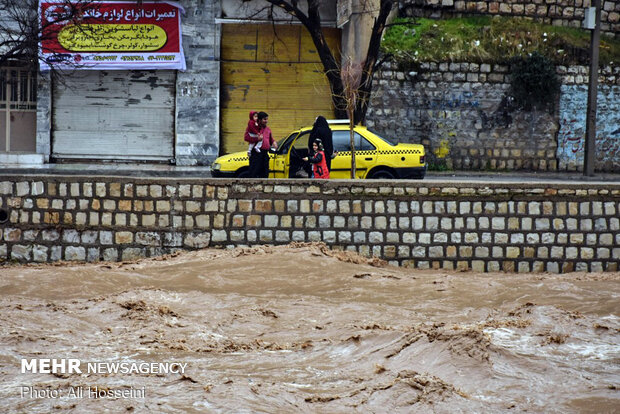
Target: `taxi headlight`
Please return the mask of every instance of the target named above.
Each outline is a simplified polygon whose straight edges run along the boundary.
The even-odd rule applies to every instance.
[[[221,164],[219,163],[213,163],[212,169],[218,171],[221,169]]]

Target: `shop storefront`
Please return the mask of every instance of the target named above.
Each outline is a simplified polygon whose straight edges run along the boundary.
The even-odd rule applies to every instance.
[[[185,9],[175,2],[88,2],[80,12],[80,24],[73,24],[66,16],[76,12],[68,9],[64,1],[50,0],[41,2],[40,13],[43,30],[41,53],[43,57],[42,70],[48,70],[53,65],[56,70],[67,71],[52,80],[51,159],[59,162],[78,160],[132,160],[169,162],[174,159],[176,70],[186,70],[181,38],[181,15]]]

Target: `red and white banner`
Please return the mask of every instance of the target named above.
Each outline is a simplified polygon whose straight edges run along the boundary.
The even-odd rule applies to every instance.
[[[182,47],[181,24],[180,14],[184,12],[181,6],[173,2],[160,2],[144,1],[140,4],[134,1],[41,0],[39,4],[39,13],[41,28],[40,55],[41,70],[49,70],[51,66],[61,69],[65,68],[103,70],[118,69],[171,69],[186,70],[186,65]]]

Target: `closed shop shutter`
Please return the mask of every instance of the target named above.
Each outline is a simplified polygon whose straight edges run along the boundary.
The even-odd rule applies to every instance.
[[[249,112],[253,110],[267,112],[269,116],[269,125],[277,140],[283,138],[286,134],[299,127],[312,124],[318,114],[332,119],[334,113],[329,84],[312,41],[305,28],[297,25],[243,24],[223,24],[222,29],[221,74],[222,90],[221,109],[222,153],[229,153],[248,149],[243,140],[243,134],[247,125]],[[340,51],[340,29],[325,29],[327,41],[332,51]]]
[[[59,159],[89,159],[166,161],[174,156],[174,134],[175,88],[176,72],[163,70],[153,71],[88,71],[76,72],[60,82],[55,82],[53,100],[53,126],[52,157]]]

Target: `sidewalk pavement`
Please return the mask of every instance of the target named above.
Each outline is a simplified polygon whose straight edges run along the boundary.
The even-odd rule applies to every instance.
[[[211,178],[211,168],[207,166],[177,166],[161,164],[121,163],[86,164],[87,163],[62,164],[42,164],[28,165],[0,164],[0,175],[65,175],[88,176],[119,176],[149,178],[150,177]],[[620,173],[598,173],[590,177],[585,176],[580,172],[538,172],[522,171],[508,172],[486,171],[428,171],[425,180],[413,180],[419,182],[429,181],[436,182],[510,182],[514,183],[533,182],[561,182],[570,183],[583,182],[620,184]]]
[[[49,164],[18,165],[12,164],[0,164],[0,174],[23,175],[68,175],[91,176],[108,176],[151,177],[176,177],[207,178],[211,177],[211,166],[177,166],[165,164],[125,163],[103,163],[99,164],[89,163],[51,163]]]

